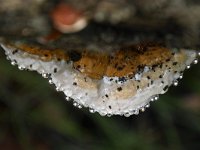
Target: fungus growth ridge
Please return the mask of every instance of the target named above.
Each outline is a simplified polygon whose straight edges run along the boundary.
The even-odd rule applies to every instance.
[[[85,107],[89,107],[90,112],[98,112],[101,116],[122,115],[129,116],[143,111],[150,106],[150,102],[158,99],[160,94],[164,94],[171,85],[178,86],[178,80],[182,78],[185,69],[189,69],[191,64],[197,64],[200,53],[194,50],[182,49],[171,49],[154,44],[138,44],[120,48],[116,50],[108,51],[77,50],[63,50],[59,49],[55,50],[48,49],[44,49],[38,46],[32,47],[26,44],[19,43],[5,43],[1,45],[12,65],[17,65],[20,70],[26,69],[27,70],[36,71],[44,77],[49,79],[49,83],[55,85],[57,91],[63,91],[67,100],[74,100],[74,106],[80,108]]]

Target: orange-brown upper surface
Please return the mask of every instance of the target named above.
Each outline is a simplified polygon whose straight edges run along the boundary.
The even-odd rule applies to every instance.
[[[15,47],[21,50],[25,51],[30,54],[37,55],[44,61],[51,61],[52,59],[63,60],[69,60],[68,54],[67,56],[64,51],[60,50],[61,49],[55,50],[44,49],[37,47],[33,46],[29,46],[25,44],[21,44],[23,45],[18,45]]]
[[[157,45],[145,44],[139,44],[131,46],[122,48],[119,50],[114,51],[109,54],[108,53],[92,51],[85,50],[83,51],[73,51],[55,50],[51,50],[41,49],[37,47],[32,47],[25,45],[16,46],[18,49],[22,50],[34,55],[38,55],[43,61],[51,61],[52,59],[61,60],[72,61],[75,69],[86,75],[91,78],[96,79],[100,79],[104,76],[113,77],[115,76],[120,77],[130,76],[135,74],[139,68],[146,66],[152,66],[162,64],[168,60],[172,57],[172,53],[169,49]]]

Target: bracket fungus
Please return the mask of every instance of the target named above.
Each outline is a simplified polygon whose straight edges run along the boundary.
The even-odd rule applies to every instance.
[[[177,86],[178,82],[178,79],[182,78],[183,72],[184,70],[189,68],[192,63],[197,64],[198,60],[197,58],[200,53],[193,50],[179,49],[169,49],[162,47],[152,46],[145,46],[145,50],[141,52],[137,49],[131,50],[120,50],[109,53],[99,52],[95,52],[87,50],[83,51],[69,51],[53,50],[51,51],[19,44],[13,45],[2,44],[3,49],[5,50],[6,54],[13,65],[17,64],[20,70],[26,69],[39,72],[45,78],[49,78],[49,83],[54,83],[57,91],[63,91],[65,94],[67,99],[74,99],[74,105],[80,108],[82,106],[90,108],[90,112],[98,112],[102,115],[122,115],[129,116],[133,114],[138,114],[140,110],[143,111],[148,107],[150,102],[158,99],[159,94],[164,94],[171,85]]]
[[[172,48],[177,44],[172,44],[166,46],[149,42],[138,42],[138,37],[140,38],[139,41],[152,40],[152,35],[148,30],[147,34],[143,29],[144,34],[138,33],[138,30],[132,30],[130,24],[123,26],[119,25],[119,28],[114,27],[114,29],[108,25],[97,23],[91,21],[85,29],[80,32],[65,34],[60,34],[61,37],[42,43],[37,38],[44,35],[52,25],[46,29],[47,31],[41,33],[33,28],[34,25],[26,28],[32,35],[25,35],[21,32],[24,27],[20,24],[11,30],[16,32],[14,38],[10,38],[11,33],[4,33],[0,43],[12,65],[17,65],[20,70],[24,70],[36,71],[41,74],[44,78],[48,78],[50,84],[54,84],[57,91],[62,91],[66,96],[66,100],[74,100],[74,105],[79,108],[88,107],[91,113],[98,112],[101,116],[122,115],[127,117],[131,115],[136,114],[150,106],[150,102],[158,99],[160,94],[164,94],[171,85],[178,86],[178,79],[182,79],[184,70],[189,69],[191,64],[197,64],[200,52],[195,50],[182,48]],[[66,5],[60,4],[54,10],[53,14],[54,27],[61,29],[60,24],[54,21],[60,21],[60,14],[56,14],[60,11],[73,13],[72,9]],[[152,29],[153,35],[153,41],[164,41],[169,44],[169,41],[165,40],[165,35],[162,37],[154,32],[156,30]],[[68,31],[68,25],[67,30],[61,32],[74,32],[84,28],[86,23],[82,27],[75,30]],[[44,17],[43,23],[49,19],[49,17]],[[23,21],[29,17],[19,18]],[[10,22],[5,17],[5,22]],[[70,20],[64,20],[65,23]],[[177,38],[175,34],[173,37]]]

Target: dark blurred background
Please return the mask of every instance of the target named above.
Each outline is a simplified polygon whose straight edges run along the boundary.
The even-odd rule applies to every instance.
[[[184,73],[184,77],[179,83],[179,87],[171,87],[165,95],[161,95],[158,101],[151,103],[151,107],[144,112],[136,116],[134,115],[127,118],[121,116],[103,117],[96,113],[92,114],[85,108],[79,109],[73,106],[72,102],[66,102],[64,94],[56,91],[53,85],[49,85],[48,81],[35,72],[22,71],[18,70],[17,66],[12,66],[6,57],[2,48],[0,48],[0,149],[5,150],[88,150],[135,150],[139,149],[144,150],[168,149],[175,150],[200,150],[200,64],[193,66]],[[200,8],[198,0],[142,0],[138,1],[124,0],[125,1],[116,0],[114,5],[112,0],[105,1],[93,0],[84,1],[76,0],[63,0],[80,9],[90,11],[85,14],[87,14],[96,22],[106,22],[115,26],[121,25],[130,27],[134,25],[138,26],[142,25],[152,28],[152,32],[159,27],[161,22],[163,26],[158,30],[163,31],[157,38],[165,38],[165,33],[170,31],[173,32],[166,36],[170,44],[185,47],[191,46],[193,48],[198,47],[199,43],[199,20],[198,16]],[[18,40],[42,33],[46,34],[49,30],[47,9],[54,8],[52,7],[60,1],[55,0],[49,1],[45,0],[33,1],[29,0],[25,1],[21,0],[0,0],[0,41],[5,39],[14,38]],[[181,39],[176,38],[177,29],[184,33],[177,36]],[[23,34],[25,26],[29,26],[26,28],[29,34]],[[162,10],[164,10],[166,17],[162,14]],[[99,13],[104,17],[99,19]],[[132,1],[135,5],[129,5]],[[117,13],[122,14],[120,15],[116,18]],[[150,20],[146,19],[151,15]],[[130,12],[126,14],[120,12]],[[167,30],[163,30],[166,26]]]

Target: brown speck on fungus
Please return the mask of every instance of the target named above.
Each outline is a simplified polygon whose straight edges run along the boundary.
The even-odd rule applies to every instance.
[[[117,89],[119,92],[122,91],[122,87],[118,87]]]

